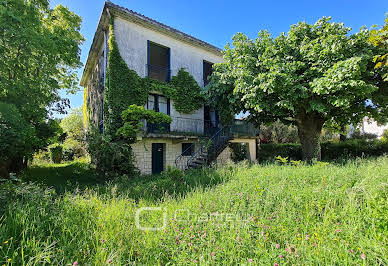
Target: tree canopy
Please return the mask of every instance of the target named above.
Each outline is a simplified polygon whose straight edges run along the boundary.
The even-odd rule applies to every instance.
[[[312,25],[305,22],[301,22],[292,26],[287,34],[283,33],[274,39],[268,31],[260,31],[257,38],[252,40],[242,33],[237,33],[233,38],[233,44],[225,46],[224,63],[214,64],[214,70],[210,84],[207,89],[207,96],[218,109],[222,110],[225,115],[248,111],[250,120],[258,125],[279,120],[284,123],[297,125],[305,160],[320,159],[320,151],[319,138],[323,125],[337,127],[347,124],[359,122],[364,116],[376,117],[382,120],[384,116],[378,116],[387,109],[387,101],[376,96],[387,90],[379,69],[374,69],[373,56],[382,52],[383,48],[373,46],[368,40],[370,33],[367,29],[361,29],[358,33],[350,34],[351,29],[340,23],[331,22],[331,18],[324,17]]]
[[[75,69],[81,66],[80,57],[80,45],[84,39],[80,32],[81,18],[67,8],[61,5],[51,9],[48,0],[0,0],[0,102],[9,104],[14,107],[7,107],[7,110],[14,109],[20,114],[20,118],[28,124],[27,128],[32,127],[30,139],[41,138],[32,145],[26,145],[24,150],[17,153],[18,159],[14,158],[10,150],[7,154],[8,160],[16,161],[32,153],[30,146],[37,150],[48,143],[44,138],[52,137],[45,134],[54,128],[59,129],[58,125],[51,127],[56,123],[49,119],[54,112],[65,112],[65,108],[69,106],[69,100],[61,98],[59,93],[62,88],[71,93],[78,90],[78,81]]]

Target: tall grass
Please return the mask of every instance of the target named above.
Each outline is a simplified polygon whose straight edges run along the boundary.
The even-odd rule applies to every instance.
[[[388,156],[373,160],[356,160],[343,165],[290,166],[270,165],[262,166],[232,165],[216,170],[207,169],[187,173],[182,179],[164,176],[122,180],[79,190],[75,189],[59,194],[55,190],[34,184],[2,184],[0,191],[1,208],[0,231],[0,265],[32,265],[39,264],[72,265],[75,261],[80,265],[168,264],[265,264],[269,265],[298,264],[387,264],[388,244]],[[138,222],[143,227],[159,227],[163,225],[163,215],[167,217],[167,227],[157,231],[144,231],[137,228],[135,219],[136,213],[141,207],[161,207],[161,210],[141,212]]]

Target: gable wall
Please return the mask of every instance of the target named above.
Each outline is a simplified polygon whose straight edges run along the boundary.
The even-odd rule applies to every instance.
[[[146,69],[147,59],[147,40],[170,48],[170,60],[171,76],[175,76],[181,67],[185,68],[195,79],[200,86],[203,87],[203,60],[215,63],[223,62],[222,56],[212,53],[208,51],[150,29],[129,21],[123,19],[119,17],[115,17],[115,24],[114,22],[116,40],[122,57],[125,61],[130,69],[135,70],[139,76],[144,77],[148,74]],[[170,130],[175,131],[186,125],[191,126],[197,123],[202,127],[201,131],[203,132],[203,108],[193,112],[192,114],[186,114],[178,113],[174,108],[171,101],[171,116],[173,119]]]

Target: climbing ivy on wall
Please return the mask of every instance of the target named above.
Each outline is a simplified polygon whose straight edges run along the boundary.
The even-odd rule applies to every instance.
[[[197,109],[201,108],[204,102],[204,98],[201,94],[201,89],[196,81],[193,76],[192,76],[186,71],[182,67],[178,72],[177,76],[173,76],[170,83],[173,88],[173,95],[170,96],[174,102],[174,107],[178,112],[183,113],[190,113]]]
[[[125,62],[121,57],[118,46],[115,40],[113,23],[112,22],[110,27],[109,50],[108,58],[109,64],[107,71],[106,88],[104,94],[104,119],[105,129],[108,134],[114,135],[116,132],[122,125],[121,113],[131,105],[144,105],[148,96],[148,91],[143,89],[145,83],[143,79],[139,77],[135,71],[128,68]]]
[[[145,106],[149,92],[154,91],[160,92],[165,96],[169,98],[173,101],[174,107],[179,113],[190,113],[200,108],[204,103],[204,99],[201,94],[201,88],[190,74],[182,68],[178,72],[177,76],[173,76],[170,83],[153,80],[148,77],[142,78],[133,70],[129,69],[126,63],[120,54],[118,46],[115,39],[114,28],[112,18],[110,27],[109,50],[109,57],[108,55],[109,65],[107,71],[107,81],[105,93],[104,110],[104,120],[107,133],[115,133],[123,124],[121,113],[131,105]]]

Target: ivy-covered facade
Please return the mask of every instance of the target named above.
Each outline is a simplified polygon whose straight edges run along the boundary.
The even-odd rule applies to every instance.
[[[137,127],[133,121],[124,128],[123,112],[132,106],[138,115],[144,108],[144,113],[138,117],[158,118],[151,115],[150,110],[167,115],[172,119],[161,119],[170,123],[152,123],[140,119],[140,130],[135,132],[136,139],[131,145],[135,158],[135,166],[144,174],[157,173],[165,169],[168,165],[175,166],[177,158],[189,158],[196,149],[204,135],[210,135],[220,127],[220,120],[217,112],[206,105],[202,93],[212,69],[212,64],[222,62],[222,54],[220,49],[135,12],[115,5],[106,1],[97,29],[81,81],[84,91],[84,120],[87,128],[94,127],[113,140],[123,138],[119,133]]]

